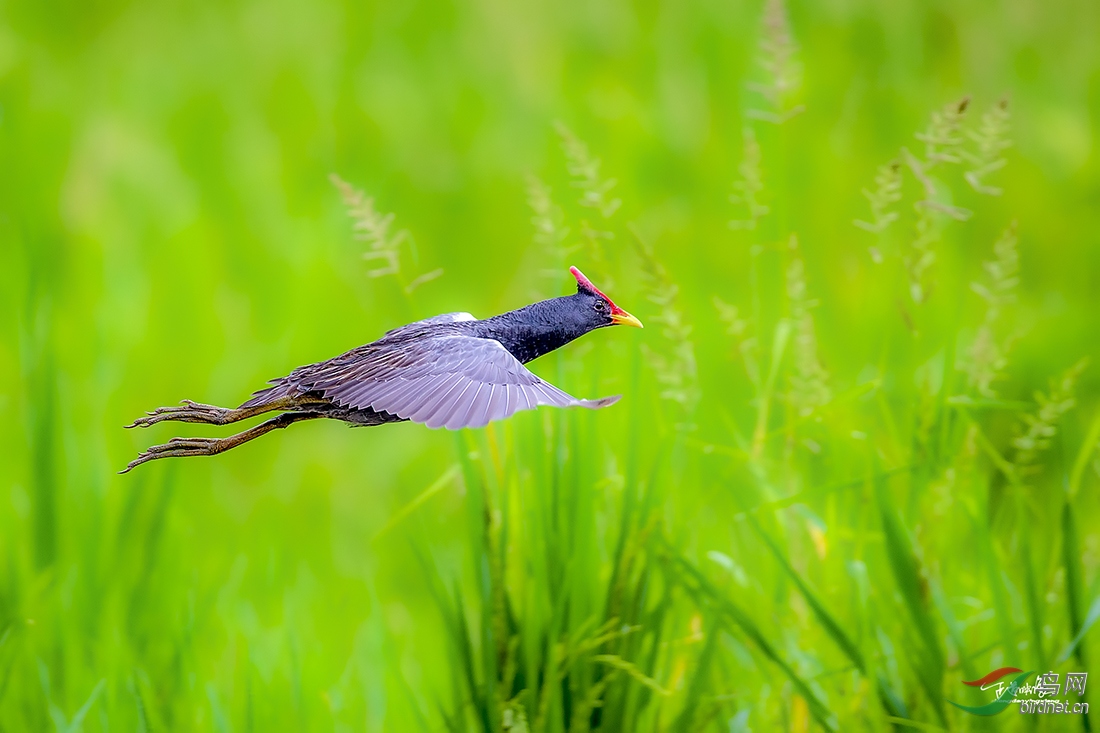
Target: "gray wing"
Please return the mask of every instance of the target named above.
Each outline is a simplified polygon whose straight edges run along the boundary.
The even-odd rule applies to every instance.
[[[540,406],[601,408],[617,402],[620,396],[591,400],[577,399],[541,379],[528,370],[497,341],[460,335],[445,335],[410,342],[390,348],[363,353],[353,360],[337,362],[313,374],[298,389],[322,392],[326,398],[341,406],[387,412],[435,428],[482,427],[491,421],[506,418],[519,411]]]

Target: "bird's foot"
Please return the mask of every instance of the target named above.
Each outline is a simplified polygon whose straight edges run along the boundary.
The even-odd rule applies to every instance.
[[[118,473],[123,474],[146,462],[163,458],[208,455],[215,455],[227,447],[227,439],[199,438],[189,438],[175,437],[165,444],[152,446],[128,464],[126,468]]]
[[[125,428],[147,427],[163,421],[172,421],[202,423],[218,425],[227,424],[237,411],[231,409],[184,400],[180,406],[162,407],[147,413],[146,417],[139,418]]]
[[[165,444],[153,446],[141,454],[119,473],[126,473],[142,463],[163,458],[211,455],[219,454],[263,435],[273,430],[287,427],[295,422],[326,417],[324,413],[312,411],[285,412],[262,423],[239,433],[223,438],[174,438]],[[233,417],[244,410],[231,411]],[[201,404],[199,407],[210,407]]]

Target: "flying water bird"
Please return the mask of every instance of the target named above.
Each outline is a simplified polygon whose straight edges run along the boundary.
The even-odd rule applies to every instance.
[[[163,458],[220,454],[274,430],[305,420],[324,418],[340,420],[355,426],[371,426],[409,420],[435,428],[479,427],[536,406],[603,408],[620,400],[620,395],[593,400],[577,399],[538,377],[523,365],[596,329],[616,325],[643,326],[639,320],[616,305],[576,268],[569,268],[577,283],[576,294],[546,300],[481,321],[464,312],[440,315],[390,330],[380,339],[323,362],[302,366],[275,380],[235,410],[186,400],[179,406],[158,408],[126,427],[147,427],[165,421],[226,425],[276,410],[281,413],[247,430],[225,438],[174,438],[166,444],[153,446],[129,463],[122,474],[145,462]]]

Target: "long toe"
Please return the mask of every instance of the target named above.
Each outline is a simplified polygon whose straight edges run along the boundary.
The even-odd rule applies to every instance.
[[[224,424],[232,411],[225,408],[188,401],[184,401],[184,406],[161,407],[134,421],[126,428],[148,427],[163,421],[170,421],[211,424]]]
[[[206,438],[191,438],[175,437],[165,444],[152,446],[146,451],[153,453],[164,454],[179,450],[204,450],[213,453],[220,439]]]
[[[174,438],[166,444],[152,446],[140,454],[123,469],[120,474],[127,473],[135,467],[149,461],[163,458],[213,455],[220,451],[221,446],[219,439],[201,438]]]

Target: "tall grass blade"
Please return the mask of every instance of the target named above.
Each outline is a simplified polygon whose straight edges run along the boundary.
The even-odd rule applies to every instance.
[[[1100,596],[1097,596],[1091,604],[1088,612],[1077,633],[1069,643],[1065,647],[1057,657],[1056,662],[1060,664],[1068,660],[1070,656],[1074,654],[1080,644],[1091,629],[1100,618]]]
[[[836,721],[826,706],[813,691],[809,684],[787,663],[765,636],[748,614],[709,583],[704,576],[685,559],[676,554],[674,550],[667,548],[683,577],[691,581],[683,587],[700,602],[705,602],[736,626],[760,652],[777,666],[790,681],[799,695],[805,700],[814,719],[827,730],[832,731],[837,730]]]
[[[942,724],[947,723],[941,688],[941,684],[945,665],[941,643],[933,621],[934,616],[929,606],[927,584],[921,573],[919,562],[908,533],[897,514],[886,488],[886,479],[879,477],[875,482],[876,492],[886,549],[887,559],[911,622],[920,642],[920,649],[913,661],[920,681]]]
[[[745,515],[753,530],[760,538],[808,604],[811,610],[830,638],[861,673],[865,671],[865,665],[861,652],[836,619],[825,607],[803,578],[791,565],[787,558],[770,535],[763,528],[755,517],[747,511]]]

